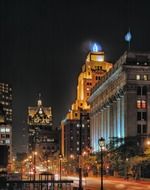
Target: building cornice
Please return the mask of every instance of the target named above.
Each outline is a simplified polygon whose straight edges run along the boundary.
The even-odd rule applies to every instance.
[[[119,76],[122,70],[122,67],[119,67],[112,75],[99,86],[92,94],[89,98],[88,101],[90,103],[99,95],[106,89],[110,82],[115,81]]]

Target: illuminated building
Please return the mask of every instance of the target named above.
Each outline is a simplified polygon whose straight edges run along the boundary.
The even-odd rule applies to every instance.
[[[1,170],[6,170],[8,165],[11,161],[12,155],[12,128],[10,124],[6,124],[5,121],[5,112],[3,110],[2,104],[0,107],[0,147],[1,151],[0,166],[0,170],[3,169]]]
[[[51,107],[47,107],[43,106],[41,98],[39,97],[37,104],[37,106],[33,107],[28,107],[28,116],[29,134],[29,142],[28,149],[29,153],[33,152],[34,151],[38,152],[38,157],[41,157],[41,159],[44,159],[54,152],[56,148],[54,136],[54,132],[52,128],[52,116]]]
[[[0,83],[0,103],[3,107],[3,109],[5,113],[5,122],[8,124],[12,125],[12,89],[10,85],[4,83]]]
[[[125,52],[120,58],[114,65],[113,69],[104,76],[97,84],[93,89],[91,95],[88,100],[90,104],[91,108],[90,112],[91,132],[91,146],[93,147],[94,151],[98,151],[98,140],[100,137],[104,137],[107,143],[111,137],[123,137],[136,136],[138,135],[143,137],[150,134],[150,71],[150,54],[146,53]]]
[[[82,147],[84,148],[89,145],[90,139],[89,118],[89,114],[90,106],[87,102],[87,100],[90,96],[91,90],[100,79],[112,68],[112,64],[105,61],[104,56],[104,52],[98,50],[98,47],[95,43],[93,49],[87,56],[86,61],[84,65],[82,66],[82,70],[78,77],[77,94],[75,102],[72,105],[71,109],[68,113],[64,121],[63,120],[61,125],[62,133],[62,153],[66,155],[68,155],[74,152],[78,153],[79,148],[79,144],[75,145],[72,144],[77,143],[78,143],[75,139],[79,136],[78,132],[78,128],[80,124],[81,120],[84,125],[84,129],[82,140]],[[81,114],[83,115],[83,118],[80,118]],[[87,133],[89,135],[85,136],[83,136]],[[88,119],[88,122],[83,121]]]
[[[4,154],[2,154],[6,156],[5,161],[5,163],[9,163],[10,164],[12,156],[12,89],[9,84],[4,83],[0,83],[0,141],[1,151],[5,150],[4,151]]]

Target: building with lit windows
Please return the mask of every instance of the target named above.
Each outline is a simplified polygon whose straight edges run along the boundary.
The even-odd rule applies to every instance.
[[[82,125],[82,149],[83,149],[90,146],[90,127],[89,114],[90,106],[87,102],[87,100],[90,96],[91,90],[100,79],[112,68],[112,64],[105,61],[104,54],[104,52],[99,50],[97,45],[95,43],[92,51],[88,53],[85,63],[82,67],[82,70],[78,77],[77,94],[75,102],[72,104],[71,109],[67,114],[66,118],[62,121],[61,125],[62,137],[62,153],[66,156],[68,156],[73,153],[78,154],[79,152],[79,146],[80,146],[78,141],[79,137],[79,126]]]
[[[103,77],[101,79],[93,89],[91,95],[88,100],[91,107],[90,113],[91,131],[91,146],[93,147],[94,151],[98,151],[98,140],[100,137],[104,137],[107,143],[111,137],[119,137],[140,136],[144,137],[150,134],[150,54],[146,53],[129,52],[125,52],[114,65],[113,69],[111,70]]]
[[[3,157],[2,155],[4,155],[5,165],[5,169],[9,167],[10,170],[11,161],[12,157],[12,89],[10,85],[5,83],[0,83],[0,138],[1,154],[1,160]],[[1,165],[0,165],[1,168],[3,166]]]
[[[28,107],[28,117],[29,135],[28,149],[29,153],[31,153],[35,151],[38,153],[38,157],[42,160],[42,159],[46,159],[47,157],[55,152],[57,147],[56,146],[55,132],[52,127],[52,114],[51,107],[49,107],[43,106],[41,98],[39,97],[38,101],[36,106],[32,107]]]
[[[5,122],[8,124],[12,125],[12,87],[8,84],[4,83],[0,83],[0,103],[3,107],[4,113],[5,111]]]

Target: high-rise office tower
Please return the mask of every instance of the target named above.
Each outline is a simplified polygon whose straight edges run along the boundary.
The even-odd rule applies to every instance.
[[[0,83],[0,141],[1,151],[4,151],[3,154],[6,158],[5,159],[5,169],[10,169],[11,165],[12,155],[12,87],[8,84],[4,83]],[[0,166],[0,167],[4,167],[2,166]],[[8,165],[9,167],[9,168],[7,167]],[[2,155],[2,152],[1,153]]]
[[[3,111],[5,112],[5,122],[8,124],[12,125],[12,87],[8,84],[4,83],[0,83],[0,103],[3,107]]]
[[[62,131],[62,153],[66,155],[67,157],[71,154],[75,154],[79,153],[79,126],[82,125],[82,149],[83,149],[90,146],[90,125],[89,114],[90,106],[87,101],[91,94],[91,90],[101,79],[112,67],[112,64],[105,61],[104,54],[104,52],[98,50],[98,48],[96,44],[94,44],[93,50],[88,54],[85,63],[82,67],[82,70],[78,78],[77,92],[77,96],[75,101],[72,105],[71,109],[68,113],[64,121],[63,120],[61,125]]]

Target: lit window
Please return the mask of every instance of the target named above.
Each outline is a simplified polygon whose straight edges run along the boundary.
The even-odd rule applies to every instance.
[[[141,107],[141,100],[137,100],[137,108],[140,109]]]
[[[146,108],[146,102],[147,101],[143,100],[141,102],[141,108],[144,109]]]
[[[148,75],[145,75],[143,76],[144,80],[148,80]]]
[[[140,75],[136,75],[136,80],[140,80]]]
[[[0,130],[1,132],[5,132],[5,128],[1,128]]]
[[[140,109],[146,109],[146,101],[144,100],[137,100],[137,108]]]
[[[6,144],[10,144],[10,139],[7,139],[5,140]]]
[[[78,124],[75,126],[80,127],[80,125]]]

